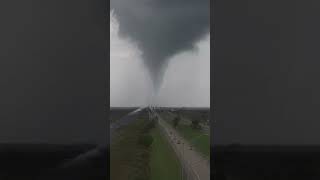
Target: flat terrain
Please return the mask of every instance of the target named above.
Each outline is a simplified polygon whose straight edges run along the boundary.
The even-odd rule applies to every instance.
[[[208,160],[201,155],[202,152],[206,157],[209,153],[209,145],[205,143],[209,141],[209,135],[206,139],[204,131],[190,129],[192,128],[188,126],[181,126],[177,132],[173,130],[176,135],[186,146],[177,145],[172,139],[168,138],[168,134],[163,134],[163,124],[159,124],[153,128],[151,130],[148,134],[152,136],[153,140],[151,146],[147,148],[143,146],[139,145],[138,141],[145,126],[150,122],[147,109],[136,111],[138,109],[130,108],[114,108],[110,110],[110,119],[113,119],[110,127],[113,133],[110,150],[110,163],[111,179],[124,180],[181,180],[183,176],[192,176],[195,180],[199,177],[202,177],[198,180],[205,180],[209,179],[209,165]],[[196,147],[191,150],[188,140],[192,140],[196,136],[196,143],[192,144]],[[209,109],[202,109],[201,113],[194,113],[197,117],[202,118],[204,117],[203,113]],[[173,117],[170,113],[164,113],[169,115],[163,117],[167,120]],[[174,110],[171,113],[175,114],[176,109],[169,108],[164,111]],[[172,129],[168,123],[166,129]],[[181,168],[182,165],[189,168]],[[196,111],[197,110],[192,110],[191,114]],[[181,158],[182,152],[185,156]]]
[[[207,129],[193,129],[191,126],[191,118],[200,118],[201,120],[206,119],[202,117],[202,113],[208,115],[208,111],[202,110],[199,113],[195,110],[185,110],[181,112],[180,113],[180,117],[183,117],[182,118],[177,127],[177,130],[180,135],[184,138],[199,152],[205,157],[208,159],[210,158],[210,130],[209,125]],[[173,125],[173,120],[176,116],[176,112],[165,112],[161,113],[161,115],[166,122],[167,122],[171,125]],[[189,118],[184,118],[187,117]]]
[[[177,128],[177,130],[189,143],[193,145],[194,148],[202,154],[208,159],[210,158],[210,136],[209,134],[205,134],[203,131],[199,130],[195,130],[190,127],[191,126],[185,125],[179,125]]]
[[[150,180],[180,180],[181,178],[181,173],[180,175],[181,168],[180,163],[175,154],[175,153],[170,145],[160,132],[158,128],[156,128],[152,130],[152,135],[154,139],[152,146],[152,149],[150,158],[150,162],[151,176]]]
[[[192,177],[193,179],[200,180],[209,180],[210,178],[210,167],[209,160],[202,157],[198,152],[193,150],[189,148],[190,146],[189,142],[184,139],[179,133],[158,115],[159,121],[159,126],[161,127],[167,138],[170,143],[175,150],[177,155],[178,155],[179,159],[183,164],[185,168],[184,167],[185,170],[183,174],[184,177]]]
[[[115,137],[110,147],[110,178],[116,180],[148,180],[149,174],[149,166],[148,168],[149,160],[149,149],[145,148],[145,147],[138,144],[138,138],[145,123],[145,120],[140,119],[123,128],[119,129],[119,136]]]

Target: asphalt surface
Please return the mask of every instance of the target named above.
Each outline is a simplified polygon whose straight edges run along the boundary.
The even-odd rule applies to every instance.
[[[187,172],[183,175],[189,176],[183,178],[194,180],[209,180],[210,178],[210,164],[208,160],[203,157],[197,152],[192,149],[190,149],[191,145],[183,138],[179,134],[179,133],[168,124],[164,121],[158,113],[154,112],[158,118],[159,125],[163,128],[163,131],[168,139],[168,141],[172,146],[177,154],[178,157],[183,164]],[[179,141],[180,143],[177,142]]]

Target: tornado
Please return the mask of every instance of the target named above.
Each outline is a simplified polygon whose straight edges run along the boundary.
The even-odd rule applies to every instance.
[[[118,22],[119,26],[119,36],[127,39],[135,45],[136,45],[141,52],[143,62],[149,73],[153,86],[153,94],[157,94],[162,84],[164,76],[170,60],[173,56],[185,51],[190,51],[195,50],[196,43],[202,39],[210,30],[210,0],[110,0],[110,8]]]

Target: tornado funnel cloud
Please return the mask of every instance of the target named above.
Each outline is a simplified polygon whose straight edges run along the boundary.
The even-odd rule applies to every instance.
[[[158,92],[162,84],[164,75],[169,63],[169,60],[175,55],[182,52],[192,50],[195,48],[195,44],[205,36],[209,32],[210,22],[210,0],[111,0],[110,2],[111,8],[119,25],[119,35],[130,40],[132,42],[141,50],[143,62],[149,73],[153,86],[154,93]]]

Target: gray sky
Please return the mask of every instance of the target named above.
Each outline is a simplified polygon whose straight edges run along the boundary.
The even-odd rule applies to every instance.
[[[209,107],[210,103],[210,36],[208,32],[201,40],[195,43],[196,50],[185,51],[181,52],[170,58],[169,64],[165,71],[163,82],[156,100],[156,104],[163,106],[186,106]],[[119,36],[119,24],[117,20],[114,16],[111,16],[110,31],[110,106],[139,106],[148,104],[151,101],[152,85],[150,77],[141,57],[142,53],[130,39]]]

